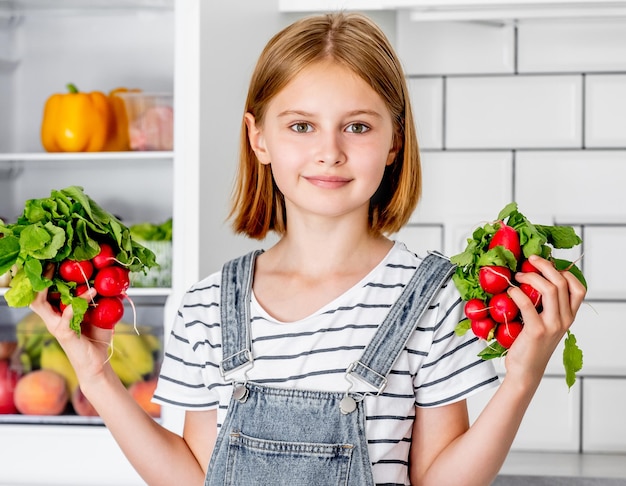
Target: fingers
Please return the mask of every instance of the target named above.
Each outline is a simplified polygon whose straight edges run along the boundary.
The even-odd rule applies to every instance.
[[[546,323],[563,324],[568,327],[572,324],[576,314],[586,295],[586,289],[575,276],[568,271],[558,271],[551,262],[538,256],[530,256],[531,263],[542,273],[518,273],[515,278],[521,283],[527,283],[532,286],[542,294],[543,309],[542,313],[546,318]]]

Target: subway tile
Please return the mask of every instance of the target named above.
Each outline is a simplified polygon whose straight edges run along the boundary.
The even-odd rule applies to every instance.
[[[583,367],[580,373],[586,376],[608,375],[613,376],[626,376],[626,361],[624,357],[623,344],[626,340],[626,302],[585,302],[579,309],[576,320],[571,328],[583,353]],[[555,355],[549,365],[550,372],[558,372],[564,368],[559,362],[560,352]]]
[[[391,238],[404,242],[408,249],[420,256],[425,257],[428,251],[435,251],[444,252],[443,242],[444,229],[442,225],[433,224],[429,225],[409,224],[403,227],[400,231],[392,236]]]
[[[626,281],[624,277],[626,273],[626,259],[616,258],[616,251],[626,248],[626,224],[622,225],[607,225],[585,226],[584,231],[584,252],[583,267],[588,286],[587,299],[620,299],[624,301],[626,311]]]
[[[519,21],[518,26],[518,72],[578,72],[617,71],[626,69],[626,18],[606,19],[576,19],[547,21]]]
[[[400,11],[397,18],[396,31],[396,48],[407,73],[411,75],[509,73],[513,73],[515,68],[514,49],[514,29],[512,25],[495,25],[483,23],[463,22],[415,22],[410,20],[408,11]]]
[[[586,148],[603,147],[626,147],[626,75],[587,75],[585,85],[585,144]],[[624,49],[626,54],[626,44]]]
[[[441,149],[443,145],[443,78],[413,78],[408,80],[408,84],[419,145],[421,149]]]
[[[516,153],[515,172],[515,196],[521,211],[533,221],[550,225],[554,221],[564,224],[593,223],[626,223],[626,192],[623,187],[626,176],[626,151],[622,150],[609,151],[589,150],[567,151],[521,151]]]
[[[583,452],[597,452],[622,453],[626,452],[626,420],[624,420],[624,405],[626,401],[626,378],[587,378],[584,383],[583,400]]]
[[[575,148],[582,146],[582,77],[573,75],[540,76],[504,76],[448,78],[446,85],[445,116],[446,123],[445,140],[446,148],[454,149],[476,148],[483,149],[524,148]]]
[[[527,410],[511,448],[512,451],[526,451],[533,450],[575,452],[579,450],[580,408],[580,389],[575,387],[568,391],[561,378],[553,377],[544,377]],[[492,389],[473,396],[468,399],[468,410],[471,423],[473,423],[497,389]]]
[[[444,237],[444,253],[453,254],[462,250],[466,240],[477,226],[497,217],[498,212],[512,199],[512,181],[513,169],[511,152],[422,152],[422,197],[410,221],[414,223],[444,224],[446,229]],[[484,190],[488,183],[490,190]]]

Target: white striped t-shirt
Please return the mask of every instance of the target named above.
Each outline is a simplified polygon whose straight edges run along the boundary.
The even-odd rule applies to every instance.
[[[253,296],[251,300],[251,329],[254,366],[247,374],[249,380],[261,384],[291,388],[343,392],[349,387],[345,372],[348,365],[357,360],[422,260],[397,241],[384,260],[351,289],[311,315],[295,322],[279,322],[264,311]],[[485,346],[469,332],[463,337],[456,336],[453,329],[462,317],[463,304],[455,287],[450,280],[439,292],[420,321],[389,375],[387,385],[380,396],[365,397],[366,434],[375,483],[408,484],[408,457],[415,406],[430,407],[448,404],[465,398],[478,391],[499,384],[491,361],[483,361],[476,355]],[[185,294],[165,349],[164,358],[154,401],[188,410],[218,409],[218,428],[223,423],[232,391],[231,385],[223,380],[218,369],[221,361],[220,296],[221,272],[217,272],[196,284]],[[358,384],[352,391],[368,391],[366,387],[360,390]]]

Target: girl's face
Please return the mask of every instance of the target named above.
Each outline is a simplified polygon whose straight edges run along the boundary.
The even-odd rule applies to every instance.
[[[324,61],[305,68],[269,102],[262,125],[257,125],[252,115],[246,114],[250,142],[261,164],[271,164],[274,180],[284,196],[288,214],[312,215],[335,218],[350,214],[356,214],[367,219],[369,201],[381,182],[385,167],[393,162],[396,154],[393,144],[393,125],[391,116],[382,98],[359,77],[350,70],[332,61]]]

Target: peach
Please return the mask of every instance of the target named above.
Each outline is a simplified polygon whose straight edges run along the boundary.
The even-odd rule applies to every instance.
[[[128,389],[130,394],[141,407],[146,412],[153,417],[160,417],[161,411],[160,405],[156,404],[151,401],[153,395],[156,388],[157,378],[152,378],[148,380],[135,382]]]
[[[93,406],[85,396],[80,388],[81,387],[76,387],[71,397],[71,402],[74,410],[77,415],[82,416],[99,416],[98,412],[97,412]]]
[[[65,378],[59,374],[50,370],[40,369],[28,373],[22,376],[17,383],[14,394],[15,405],[19,412],[25,415],[59,415],[63,413],[69,401],[69,397]]]

